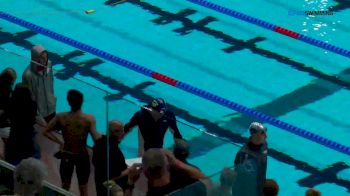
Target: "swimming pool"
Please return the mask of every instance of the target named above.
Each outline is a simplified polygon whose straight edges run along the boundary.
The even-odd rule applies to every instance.
[[[347,67],[350,59],[342,56],[233,18],[185,1],[130,1],[111,7],[100,2],[31,0],[26,2],[1,2],[2,11],[130,61],[235,102],[277,118],[342,144],[347,144],[350,133],[347,129],[347,109],[349,105],[345,100],[349,93]],[[108,119],[116,118],[126,122],[139,107],[120,99],[120,97],[142,104],[150,100],[152,96],[164,97],[180,119],[222,137],[227,138],[236,143],[241,144],[247,136],[246,128],[253,119],[212,102],[155,80],[87,53],[82,53],[71,47],[8,22],[1,20],[1,46],[28,57],[31,44],[42,43],[48,48],[56,70],[56,93],[63,98],[59,103],[59,111],[67,109],[64,97],[68,89],[76,86],[88,93],[84,110],[99,117],[98,126],[99,130],[105,130],[106,114],[105,102],[101,99],[107,95],[103,91],[94,89],[71,78],[73,76],[117,95],[110,97]],[[346,195],[350,179],[349,160],[348,156],[275,127],[269,126],[268,138],[270,149],[268,177],[276,179],[280,185],[282,195],[300,195],[310,184],[317,187],[325,194],[336,191],[341,195]],[[346,49],[350,48],[346,33],[349,28],[342,20],[350,15],[348,9],[340,9],[331,16],[320,16],[312,17],[287,15],[290,10],[317,10],[338,4],[332,1],[303,1],[284,3],[274,0],[253,2],[237,1],[220,0],[216,3],[241,12],[330,43]],[[232,165],[233,159],[238,147],[181,127],[186,136],[194,147],[191,161],[199,166],[208,175],[217,172],[224,166]],[[136,140],[134,132],[122,145],[126,151],[127,157],[134,157],[136,145],[127,145]],[[25,59],[18,63],[19,74],[27,63]],[[1,61],[1,66],[16,62],[8,58]],[[84,10],[94,9],[95,13],[85,14]],[[340,162],[346,162],[346,167],[341,166]],[[215,159],[215,163],[207,162]],[[287,174],[290,178],[284,179]]]

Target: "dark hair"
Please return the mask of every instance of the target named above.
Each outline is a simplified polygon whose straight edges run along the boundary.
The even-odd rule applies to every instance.
[[[178,140],[175,140],[174,148],[173,149],[173,153],[176,158],[183,162],[187,162],[186,160],[189,155],[189,145],[185,140],[181,139],[176,139]]]
[[[15,89],[12,95],[12,100],[17,104],[23,105],[27,105],[29,103],[33,101],[32,98],[31,92],[29,88],[26,84],[20,83],[15,86]]]
[[[72,90],[69,90],[67,95],[67,99],[72,111],[76,111],[80,110],[83,102],[83,94],[80,92],[76,90],[70,89]]]
[[[264,184],[263,191],[263,195],[266,196],[277,196],[279,191],[279,187],[276,181],[272,179],[266,179],[265,183]]]
[[[14,69],[10,68],[7,68],[3,70],[0,76],[0,84],[1,92],[3,93],[7,93],[11,92],[11,89],[15,79],[16,79],[16,73]]]

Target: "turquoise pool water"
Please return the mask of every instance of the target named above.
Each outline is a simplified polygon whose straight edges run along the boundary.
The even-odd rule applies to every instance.
[[[1,10],[28,21],[146,67],[171,77],[272,116],[338,142],[349,146],[349,115],[347,111],[350,105],[345,99],[350,95],[347,86],[337,84],[350,82],[348,71],[349,59],[344,57],[236,19],[220,14],[185,1],[174,0],[164,1],[154,0],[126,2],[113,7],[104,5],[104,2],[29,0],[25,2],[6,1],[0,2]],[[73,79],[73,76],[117,95],[110,97],[108,119],[116,118],[126,122],[139,107],[119,99],[122,97],[140,104],[146,103],[153,96],[164,97],[180,119],[240,145],[248,134],[246,128],[253,119],[203,99],[86,53],[80,53],[73,48],[0,19],[0,46],[6,48],[24,56],[29,56],[29,50],[32,44],[41,43],[52,52],[51,56],[56,70],[56,93],[59,98],[58,112],[68,109],[64,99],[68,88],[78,88],[85,92],[86,98],[84,110],[95,115],[98,119],[98,130],[105,130],[106,114],[105,92],[91,87]],[[268,177],[276,179],[280,185],[281,195],[302,195],[306,186],[316,186],[326,195],[347,195],[350,178],[350,160],[348,156],[269,125],[268,137],[270,149]],[[216,3],[344,48],[349,50],[350,42],[347,38],[347,33],[350,27],[345,21],[350,13],[346,5],[331,16],[288,16],[289,10],[318,10],[339,5],[334,1],[305,1],[283,2],[275,0],[246,2],[240,1],[217,0]],[[232,165],[234,156],[239,147],[190,129],[185,126],[181,126],[182,131],[193,147],[191,161],[199,166],[208,175],[215,173],[223,167]],[[27,60],[2,52],[8,58],[2,58],[0,66],[14,65],[20,74],[27,64]],[[134,157],[136,152],[136,130],[121,144],[127,157]],[[89,9],[94,9],[95,13],[89,14],[83,13]],[[171,137],[167,136],[167,146],[171,145]],[[189,13],[185,17],[180,13]]]

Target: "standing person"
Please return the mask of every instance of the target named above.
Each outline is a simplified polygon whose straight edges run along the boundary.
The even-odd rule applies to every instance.
[[[267,160],[267,145],[266,141],[267,135],[266,136],[267,129],[262,124],[257,122],[252,122],[249,128],[251,137],[249,138],[249,142],[240,149],[236,156],[234,161],[235,169],[237,173],[237,181],[233,182],[232,193],[233,195],[252,196],[254,195],[261,196],[263,192],[263,188],[265,183],[266,178]]]
[[[16,165],[23,159],[30,157],[32,157],[40,159],[40,154],[39,145],[35,142],[35,138],[36,132],[34,127],[36,120],[37,108],[36,103],[32,100],[31,93],[29,89],[26,85],[22,84],[17,84],[14,91],[10,101],[9,115],[11,124],[10,133],[8,140],[5,147],[5,160],[11,164]]]
[[[16,71],[11,68],[8,68],[4,69],[0,76],[0,137],[3,141],[5,146],[10,133],[10,125],[9,112],[10,98],[12,93],[12,89],[16,79]]]
[[[95,182],[97,195],[107,195],[107,189],[103,183],[110,179],[114,180],[114,179],[118,178],[115,182],[121,187],[125,189],[125,186],[127,182],[127,176],[119,178],[121,176],[122,172],[126,170],[127,166],[125,162],[125,158],[122,152],[119,147],[119,143],[124,133],[124,127],[122,123],[116,120],[114,120],[109,122],[108,130],[109,132],[109,142],[107,142],[107,138],[105,135],[101,135],[96,139],[95,144],[93,148],[93,153],[92,162],[94,166],[95,170]],[[107,168],[107,144],[109,144],[109,168]],[[109,170],[109,178],[108,180],[107,173]]]
[[[56,97],[54,96],[53,75],[52,66],[51,61],[48,60],[48,54],[45,48],[40,45],[35,45],[31,50],[31,63],[24,72],[22,78],[22,82],[28,85],[32,93],[33,100],[37,102],[39,115],[44,118],[47,123],[55,116],[56,106]]]
[[[44,133],[44,135],[61,146],[61,153],[60,174],[63,188],[69,191],[70,187],[72,174],[75,166],[78,179],[80,195],[87,195],[87,185],[90,173],[90,164],[89,155],[87,149],[87,141],[88,133],[90,133],[95,141],[99,136],[96,130],[95,119],[92,115],[86,114],[82,112],[81,108],[83,101],[83,94],[76,90],[69,90],[67,97],[68,102],[71,108],[71,111],[57,114],[50,122]],[[51,132],[55,130],[62,130],[63,142]]]
[[[172,132],[175,139],[182,139],[182,136],[177,126],[176,122],[176,118],[173,112],[167,110],[165,101],[161,98],[154,99],[150,104],[143,107],[137,112],[133,116],[128,123],[124,127],[125,134],[129,132],[133,127],[138,126],[144,143],[143,150],[139,150],[139,156],[142,156],[143,152],[151,148],[163,148],[163,142],[165,134],[169,127]]]

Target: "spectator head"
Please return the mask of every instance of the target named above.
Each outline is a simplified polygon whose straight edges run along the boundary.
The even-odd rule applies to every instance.
[[[119,142],[124,134],[124,128],[123,124],[119,121],[115,120],[113,120],[109,122],[109,133],[111,137],[116,138]]]
[[[160,149],[156,148],[152,148],[147,150],[144,154],[142,158],[142,164],[143,170],[146,176],[150,181],[159,179],[165,175],[167,175],[169,171],[168,172],[169,166],[168,160],[167,158]]]
[[[20,83],[16,85],[13,93],[12,96],[13,101],[17,104],[27,104],[27,103],[32,101],[32,97],[31,92],[27,85],[23,84],[24,83]]]
[[[80,110],[83,102],[83,94],[80,92],[76,90],[71,89],[71,91],[70,89],[67,95],[67,99],[72,111],[75,111],[73,112]]]
[[[7,88],[10,89],[12,89],[13,86],[17,77],[17,75],[14,69],[7,67],[9,68],[4,69],[1,74],[0,77],[0,81],[1,85],[2,85]]]
[[[249,129],[251,137],[251,141],[255,144],[258,145],[262,144],[266,142],[267,134],[267,128],[265,126],[258,122],[254,122],[250,124]]]
[[[40,192],[43,184],[43,180],[45,179],[47,175],[47,171],[45,165],[40,161],[36,159],[32,158],[27,158],[29,159],[23,159],[16,168],[14,174],[14,190],[16,194],[28,196],[34,195],[39,192]]]
[[[234,181],[237,176],[236,172],[233,170],[229,168],[224,168],[221,173],[220,178],[220,182],[221,186],[228,187],[232,187],[232,185]]]
[[[157,98],[153,100],[150,105],[152,109],[160,113],[165,113],[165,112],[167,109],[165,100],[161,98]]]
[[[42,73],[46,68],[48,61],[48,54],[46,50],[43,46],[39,45],[35,45],[31,50],[31,58],[32,62],[31,65],[33,70],[39,73]]]
[[[174,156],[181,161],[186,163],[187,162],[186,160],[189,155],[189,145],[185,140],[181,139],[176,139],[175,142],[173,149]]]
[[[321,192],[318,190],[314,188],[310,188],[306,191],[305,196],[321,196]]]
[[[267,179],[264,184],[263,191],[263,196],[277,196],[279,191],[279,187],[276,181],[272,179]]]

